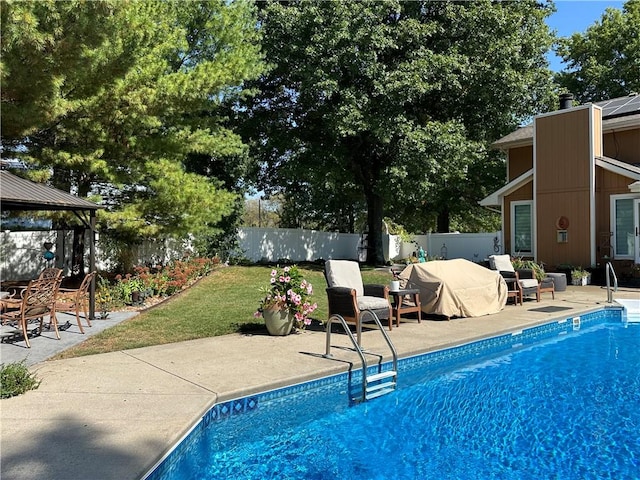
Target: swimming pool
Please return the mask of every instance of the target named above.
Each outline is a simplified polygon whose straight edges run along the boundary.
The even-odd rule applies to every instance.
[[[400,388],[394,393],[354,407],[347,406],[348,375],[342,375],[227,402],[213,407],[170,455],[147,476],[148,480],[215,479],[402,479],[433,478],[534,479],[637,478],[640,467],[640,325],[623,323],[620,309],[611,308],[446,350],[401,360],[399,367]]]

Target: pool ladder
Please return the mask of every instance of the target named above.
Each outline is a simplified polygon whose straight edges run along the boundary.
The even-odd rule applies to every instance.
[[[350,400],[356,402],[363,402],[392,392],[396,389],[397,383],[397,352],[394,346],[376,314],[370,310],[361,311],[360,321],[357,326],[357,340],[351,331],[346,321],[341,315],[335,314],[330,317],[326,327],[326,351],[323,357],[328,358],[333,358],[331,351],[331,328],[334,321],[337,321],[341,323],[360,358],[362,366],[362,384],[361,395],[353,397],[350,392]],[[365,354],[367,353],[362,347],[360,342],[361,336],[362,321],[366,318],[367,315],[371,316],[385,340],[392,354],[393,362],[393,369],[382,371],[382,365],[381,358],[378,364],[377,373],[370,374]]]

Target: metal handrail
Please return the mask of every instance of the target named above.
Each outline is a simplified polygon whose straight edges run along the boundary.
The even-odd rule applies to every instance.
[[[331,351],[331,328],[334,320],[339,321],[342,325],[346,332],[360,358],[362,366],[362,401],[366,400],[368,383],[367,376],[368,366],[364,352],[360,342],[361,334],[361,329],[362,319],[369,314],[377,325],[392,353],[393,367],[393,371],[397,373],[397,352],[389,337],[376,314],[372,310],[366,309],[361,314],[360,321],[357,326],[357,332],[358,340],[353,334],[349,328],[347,322],[341,315],[337,314],[332,315],[329,319],[326,328],[326,345],[324,358],[333,358]]]
[[[338,320],[342,325],[353,344],[360,356],[364,367],[366,360],[364,356],[363,352],[355,338],[353,334],[350,330],[346,321],[342,316],[338,314],[333,314],[329,319],[326,328],[326,346],[325,353],[322,357],[329,358],[334,358],[330,352],[331,348],[331,343],[330,339],[331,335],[331,327],[334,320]]]
[[[361,315],[361,320],[360,324],[362,323],[362,319],[365,315],[370,314],[374,320],[383,336],[392,354],[393,370],[397,372],[398,371],[397,364],[397,352],[391,340],[386,331],[382,325],[377,315],[371,310],[367,309]]]
[[[606,265],[606,274],[605,272],[606,277],[607,299],[607,303],[613,303],[613,293],[611,289],[610,280],[610,276],[613,275],[614,283],[614,287],[613,291],[617,291],[618,287],[618,282],[613,265],[609,261]]]

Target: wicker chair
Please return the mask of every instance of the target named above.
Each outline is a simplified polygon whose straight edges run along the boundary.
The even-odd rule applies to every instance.
[[[342,316],[347,323],[355,324],[359,336],[361,329],[361,317],[364,310],[372,310],[380,320],[388,320],[390,330],[392,320],[388,285],[364,285],[358,263],[354,261],[340,260],[328,260],[325,264],[325,277],[328,286],[326,290],[328,295],[329,317],[336,314]],[[359,345],[361,339],[357,338]]]

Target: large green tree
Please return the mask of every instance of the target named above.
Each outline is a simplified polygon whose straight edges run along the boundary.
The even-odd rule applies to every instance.
[[[257,82],[260,93],[246,109],[245,132],[262,163],[262,188],[280,188],[288,201],[305,200],[289,210],[303,213],[321,206],[341,205],[333,215],[357,217],[360,199],[366,202],[370,262],[382,262],[381,233],[383,215],[390,211],[397,222],[411,224],[415,230],[425,230],[428,223],[438,217],[439,229],[448,231],[451,213],[476,209],[476,201],[496,185],[502,165],[496,155],[485,154],[487,142],[495,140],[533,113],[544,109],[551,99],[552,86],[545,56],[552,39],[544,20],[550,9],[534,1],[509,2],[399,1],[378,1],[270,2],[263,5],[261,20],[264,51],[272,69]],[[334,218],[334,225],[354,225]]]
[[[2,2],[2,154],[23,158],[33,167],[53,172],[53,184],[83,196],[98,194],[107,208],[100,218],[104,230],[130,242],[150,237],[209,233],[240,201],[231,191],[240,185],[227,177],[238,175],[247,153],[241,139],[227,127],[228,105],[246,94],[241,83],[260,74],[262,64],[254,5],[248,1],[229,2],[222,0],[190,2],[150,0],[138,1],[44,1],[32,2]],[[231,164],[234,171],[225,170]]]
[[[571,36],[559,39],[555,50],[566,65],[565,69],[556,75],[556,81],[567,91],[573,93],[576,99],[581,103],[598,101],[623,96],[640,91],[640,0],[628,0],[621,9],[607,8],[601,18],[592,25],[583,33],[576,33]]]

